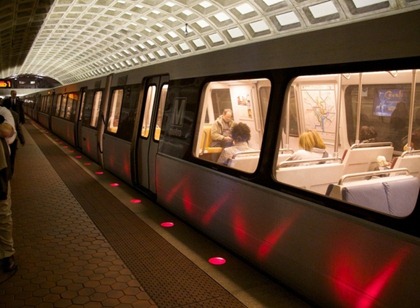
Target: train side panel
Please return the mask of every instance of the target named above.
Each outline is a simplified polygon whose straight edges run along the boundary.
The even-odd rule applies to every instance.
[[[51,120],[51,131],[71,145],[75,147],[75,126],[74,122],[70,121],[60,118],[56,117],[52,117]]]
[[[362,303],[390,306],[399,305],[410,307],[414,303],[420,303],[420,296],[416,290],[420,282],[419,271],[420,248],[418,239],[400,234],[392,234],[386,229],[375,226],[353,217],[323,208],[315,204],[226,175],[222,175],[218,172],[163,155],[157,155],[157,178],[158,202],[199,229],[294,289],[323,306],[338,307],[354,307]]]

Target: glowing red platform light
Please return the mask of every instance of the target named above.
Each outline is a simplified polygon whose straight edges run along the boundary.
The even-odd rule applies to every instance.
[[[75,155],[75,158],[80,159],[83,157],[81,155],[77,155],[76,157]]]
[[[99,175],[103,175],[105,173],[102,171],[96,171],[95,174]]]
[[[121,184],[114,182],[116,183],[111,183],[110,186],[113,187],[117,187]]]
[[[209,259],[208,262],[213,265],[222,265],[226,263],[226,260],[224,258],[220,257],[213,257]]]
[[[174,226],[174,223],[172,222],[163,222],[162,221],[161,226],[165,228],[169,228]]]
[[[89,166],[92,164],[90,162],[86,162],[85,164],[84,162],[84,165]]]
[[[140,200],[142,199],[131,199],[131,201],[129,202],[136,204],[143,202]]]

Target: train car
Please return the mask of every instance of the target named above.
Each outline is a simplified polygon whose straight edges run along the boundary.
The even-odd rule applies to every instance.
[[[419,10],[405,13],[256,43],[244,46],[202,54],[110,75],[99,79],[55,89],[50,129],[136,188],[152,196],[159,204],[319,306],[340,307],[415,307],[419,305],[420,261],[419,146],[417,133],[420,107],[420,47],[417,38],[420,25]],[[219,160],[233,149],[212,143],[213,124],[225,110],[230,110],[236,125],[248,127],[250,135],[246,150],[237,150],[224,161]],[[318,134],[323,141],[323,154],[317,158],[299,159],[300,139],[305,133]],[[365,139],[362,133],[366,127],[376,132],[373,138]]]

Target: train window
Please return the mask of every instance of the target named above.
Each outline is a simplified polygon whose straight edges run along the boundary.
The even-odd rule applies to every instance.
[[[113,91],[112,95],[112,99],[110,109],[110,114],[107,127],[107,131],[113,133],[117,133],[120,116],[121,108],[123,97],[123,89],[117,89]]]
[[[67,101],[65,115],[65,119],[73,121],[75,117],[76,109],[79,95],[77,94],[79,93],[69,93],[66,95]]]
[[[86,95],[85,102],[83,110],[83,125],[85,126],[89,126],[93,128],[96,128],[98,123],[98,119],[101,102],[102,95],[102,91],[100,91],[88,90],[87,92],[86,90]]]
[[[157,117],[155,130],[154,139],[154,140],[158,141],[160,138],[161,129],[162,125],[164,108],[165,108],[166,97],[167,97],[168,86],[166,83],[164,86],[163,84],[161,91]]]
[[[90,120],[90,126],[93,127],[97,127],[98,123],[100,109],[101,105],[102,97],[102,91],[96,91],[93,99],[92,114]]]
[[[137,108],[141,87],[140,83],[135,85],[127,86],[124,90],[124,96],[121,108],[120,118],[118,132],[118,137],[127,140],[131,140],[134,128],[134,123],[135,121]]]
[[[354,205],[392,216],[403,217],[409,215],[414,209],[419,195],[420,159],[420,96],[419,84],[414,84],[420,74],[418,69],[395,72],[386,71],[380,72],[310,76],[301,76],[293,80],[286,93],[281,122],[274,177],[280,182],[347,202]],[[402,196],[397,199],[392,196]]]
[[[256,169],[258,163],[264,128],[271,88],[271,82],[267,79],[250,79],[246,80],[215,81],[208,83],[205,88],[202,98],[201,120],[197,130],[194,149],[194,155],[199,158],[246,172],[253,173]],[[233,136],[230,135],[233,130]]]
[[[142,125],[141,136],[145,138],[148,138],[150,130],[150,124],[152,115],[153,107],[153,102],[155,101],[156,91],[156,86],[154,85],[150,85],[147,90],[147,94],[144,108],[143,121]]]
[[[41,106],[40,110],[41,112],[45,112],[45,101],[46,97],[44,95],[41,99]]]
[[[91,120],[92,112],[92,108],[94,95],[94,91],[92,90],[88,90],[86,93],[85,103],[83,107],[82,121],[84,126],[91,126],[90,122]]]

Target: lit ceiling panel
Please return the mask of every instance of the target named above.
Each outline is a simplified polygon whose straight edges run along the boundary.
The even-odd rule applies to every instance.
[[[3,64],[0,68],[2,77],[29,73],[48,76],[66,84],[110,73],[153,64],[187,56],[279,37],[383,16],[420,8],[420,0],[214,0],[64,0],[51,1],[52,5],[48,13],[41,15],[45,19],[24,60],[8,66]],[[21,0],[35,11],[40,3],[49,1],[43,0]]]

